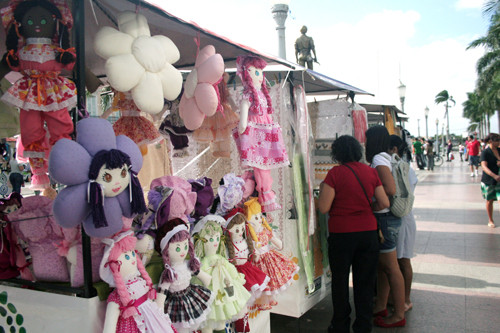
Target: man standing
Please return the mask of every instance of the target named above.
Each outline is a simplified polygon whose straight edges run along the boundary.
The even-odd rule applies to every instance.
[[[415,142],[413,144],[414,150],[416,157],[417,167],[421,170],[423,170],[425,167],[425,163],[423,153],[421,138],[416,138]]]
[[[480,147],[480,142],[476,139],[475,139],[473,135],[470,135],[467,144],[467,150],[469,158],[469,162],[471,173],[470,177],[478,176],[479,157]],[[474,165],[475,167],[475,172],[474,169]]]
[[[303,26],[300,31],[302,35],[296,39],[295,46],[295,50],[296,60],[301,66],[306,67],[306,63],[308,69],[313,69],[313,61],[317,63],[317,60],[313,38],[306,35],[307,31],[307,27]],[[312,53],[314,56],[313,58]]]

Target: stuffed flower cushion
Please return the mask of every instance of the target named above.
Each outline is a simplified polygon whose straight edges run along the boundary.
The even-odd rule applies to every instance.
[[[123,92],[131,91],[134,102],[141,111],[152,114],[161,112],[164,105],[164,99],[175,100],[181,92],[183,79],[181,74],[172,64],[179,60],[180,56],[178,48],[168,37],[160,35],[151,36],[147,20],[143,15],[128,11],[124,11],[117,16],[119,30],[111,27],[104,27],[96,34],[94,42],[94,49],[97,54],[106,60],[105,69],[109,84],[118,91]]]
[[[109,237],[123,228],[122,216],[131,217],[134,213],[131,191],[128,184],[119,192],[109,195],[106,188],[98,196],[103,199],[99,204],[103,209],[106,223],[102,225],[97,224],[93,215],[93,206],[89,201],[93,183],[100,183],[101,176],[91,179],[91,172],[96,156],[102,153],[117,150],[125,154],[129,159],[130,164],[127,169],[133,178],[142,167],[143,162],[141,153],[137,145],[125,135],[115,136],[112,126],[107,120],[96,118],[86,118],[77,123],[77,140],[61,139],[54,145],[49,157],[49,173],[56,181],[67,186],[59,192],[54,202],[53,211],[56,222],[62,227],[71,228],[83,223],[86,232],[92,237]],[[122,173],[124,179],[127,172]]]
[[[194,130],[200,127],[206,117],[214,115],[218,107],[220,98],[217,90],[215,86],[222,78],[224,71],[224,61],[221,55],[216,53],[215,49],[212,45],[208,45],[199,52],[196,60],[194,68],[188,76],[184,85],[184,91],[179,106],[180,115],[183,120],[186,127],[190,130]]]

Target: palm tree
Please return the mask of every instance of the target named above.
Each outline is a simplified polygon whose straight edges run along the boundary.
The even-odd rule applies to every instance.
[[[468,92],[467,95],[467,100],[463,104],[463,116],[471,121],[468,131],[472,132],[471,128],[478,129],[480,133],[479,137],[483,137],[485,133],[489,133],[490,130],[489,113],[484,111],[485,108],[482,102],[482,97],[476,92]]]
[[[455,99],[454,101],[453,96],[449,95],[448,91],[447,90],[443,90],[435,96],[435,103],[438,104],[445,103],[445,116],[447,120],[446,137],[446,142],[448,142],[450,136],[449,131],[449,119],[448,108],[450,107],[450,103],[453,103],[453,107],[456,104]]]

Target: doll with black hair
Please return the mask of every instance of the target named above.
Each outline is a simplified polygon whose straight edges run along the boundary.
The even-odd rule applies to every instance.
[[[69,138],[73,130],[73,123],[68,111],[76,105],[77,100],[75,83],[65,77],[61,76],[61,70],[72,70],[75,62],[75,53],[74,48],[70,48],[69,37],[69,29],[72,24],[71,13],[63,0],[54,0],[50,2],[46,0],[31,0],[21,1],[11,0],[9,5],[1,10],[2,22],[7,30],[6,45],[7,51],[1,61],[0,75],[4,76],[9,70],[18,71],[24,75],[10,87],[2,97],[2,101],[20,108],[20,126],[22,143],[25,148],[24,157],[29,157],[33,173],[32,184],[32,189],[44,189],[49,187],[50,183],[47,174],[47,163],[44,157],[48,147],[43,143],[46,136],[45,124],[50,135],[49,141],[50,147],[61,138]]]

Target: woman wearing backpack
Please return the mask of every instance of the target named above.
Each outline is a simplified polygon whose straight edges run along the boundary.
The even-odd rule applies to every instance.
[[[406,322],[405,317],[405,305],[404,280],[397,261],[396,248],[398,234],[401,224],[401,218],[394,216],[388,208],[377,207],[377,203],[374,204],[374,213],[381,231],[384,237],[384,241],[380,243],[380,248],[377,281],[377,300],[374,309],[375,318],[374,325],[387,328],[405,326]],[[366,132],[366,159],[371,165],[371,167],[376,169],[385,191],[388,197],[393,196],[396,192],[396,186],[395,181],[392,175],[391,156],[389,155],[390,143],[390,134],[384,126],[377,125],[369,128]],[[392,291],[395,311],[388,318],[387,303],[389,291]]]
[[[379,246],[377,232],[377,223],[371,207],[372,197],[376,198],[378,204],[384,207],[389,207],[390,203],[376,171],[368,166],[359,162],[362,157],[362,148],[359,142],[352,136],[342,135],[333,142],[331,151],[333,160],[341,165],[331,168],[321,186],[318,208],[322,213],[329,213],[328,225],[330,234],[328,240],[330,265],[332,269],[332,298],[334,310],[333,318],[327,332],[346,333],[350,332],[349,277],[350,268],[352,267],[353,278],[354,301],[356,313],[356,319],[352,327],[354,332],[370,332],[372,327],[372,320],[374,287],[377,271],[377,260],[379,253]]]

